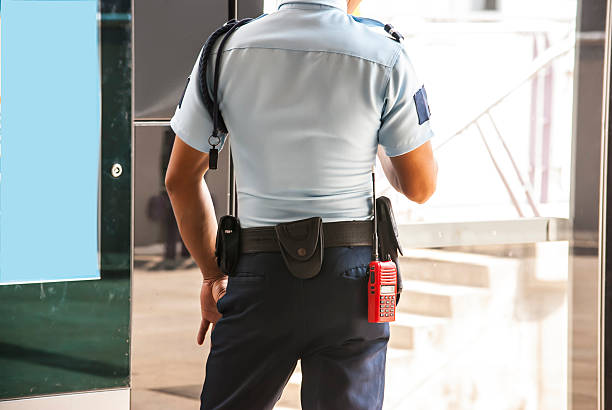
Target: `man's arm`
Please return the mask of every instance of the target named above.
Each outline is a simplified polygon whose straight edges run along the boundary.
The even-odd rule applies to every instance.
[[[401,193],[409,199],[420,204],[424,203],[432,196],[436,189],[438,167],[437,162],[434,156],[430,141],[427,141],[417,148],[402,155],[392,157],[388,157],[380,145],[378,149],[378,156],[385,174],[390,183],[397,191]]]
[[[227,278],[220,270],[217,265],[214,253],[217,227],[216,217],[211,196],[203,177],[208,169],[208,154],[197,150],[188,145],[177,136],[174,143],[165,179],[166,188],[169,195],[182,239],[203,275],[203,283],[200,297],[202,313],[202,320],[197,338],[198,344],[202,344],[209,325],[215,323],[221,317],[216,308],[216,303],[225,293]]]
[[[203,180],[203,176],[208,169],[208,154],[196,150],[185,143],[179,137],[175,139],[165,179],[165,185],[170,198],[181,236],[188,250],[202,272],[205,279],[212,279],[223,276],[217,265],[214,254],[217,225],[215,213],[209,190]]]
[[[421,204],[427,201],[435,192],[437,176],[437,166],[430,140],[434,136],[430,119],[431,114],[424,85],[420,80],[412,63],[405,49],[402,45],[390,73],[385,95],[380,127],[378,131],[378,155],[386,176],[393,187],[409,199]]]

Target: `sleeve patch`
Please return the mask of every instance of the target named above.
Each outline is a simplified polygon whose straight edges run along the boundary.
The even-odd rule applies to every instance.
[[[178,106],[180,110],[186,91],[189,84],[190,78],[190,77],[188,77],[187,80],[185,87],[182,94],[178,105]]]
[[[427,96],[424,85],[414,94],[414,99],[416,106],[419,123],[419,126],[429,120],[431,114],[427,98]]]

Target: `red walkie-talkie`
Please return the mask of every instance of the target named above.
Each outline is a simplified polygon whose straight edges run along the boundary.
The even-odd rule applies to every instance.
[[[395,320],[396,295],[397,291],[397,267],[393,261],[380,261],[378,251],[377,218],[376,207],[375,184],[375,170],[373,167],[372,172],[373,196],[373,226],[374,224],[372,255],[372,260],[369,265],[368,296],[368,322],[373,323],[377,323],[390,322]]]

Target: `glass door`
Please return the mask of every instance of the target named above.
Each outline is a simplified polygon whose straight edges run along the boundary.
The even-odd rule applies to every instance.
[[[131,4],[129,0],[87,0],[39,2],[8,0],[1,3],[2,45],[2,144],[0,192],[0,239],[0,407],[45,409],[50,408],[129,409],[132,215],[132,131]],[[17,186],[15,181],[28,181]]]
[[[404,43],[428,92],[436,136],[431,141],[439,167],[437,191],[425,204],[412,203],[393,190],[381,175],[377,192],[391,198],[400,226],[400,237],[405,251],[400,263],[405,285],[396,322],[392,324],[384,408],[469,409],[596,409],[598,404],[600,313],[599,293],[600,285],[599,207],[600,201],[602,90],[605,32],[606,1],[590,2],[588,8],[579,1],[451,1],[417,2],[364,0],[356,13],[391,24],[406,37]],[[289,388],[282,401],[287,408],[298,408]],[[265,1],[265,10],[275,10],[278,1]],[[299,385],[299,369],[290,382]]]
[[[439,168],[437,191],[427,203],[419,205],[400,196],[382,179],[377,191],[392,198],[398,216],[405,253],[400,263],[405,283],[397,320],[392,327],[387,375],[386,408],[469,409],[596,409],[598,396],[599,266],[598,254],[601,123],[601,85],[604,44],[605,0],[594,9],[580,7],[577,2],[524,1],[380,2],[364,0],[359,13],[393,24],[406,38],[405,44],[428,90],[436,136],[432,141]]]
[[[415,204],[393,191],[379,170],[377,192],[392,199],[405,252],[399,264],[405,281],[397,321],[393,323],[387,365],[385,409],[471,410],[476,409],[596,409],[603,395],[599,394],[600,286],[600,222],[602,85],[605,39],[606,0],[591,1],[587,7],[577,0],[439,0],[430,2],[364,0],[356,14],[393,24],[405,38],[404,44],[427,88],[436,136],[431,140],[439,167],[437,192],[424,204]],[[156,212],[154,196],[159,195],[172,137],[167,122],[184,84],[177,82],[171,90],[177,98],[162,107],[144,93],[137,100],[135,234],[134,403],[157,402],[176,409],[197,406],[208,343],[202,349],[193,342],[199,318],[197,302],[199,271],[186,255],[169,212]],[[196,55],[185,56],[186,50],[196,50],[208,31],[218,25],[213,18],[225,19],[224,10],[214,10],[194,45],[173,51],[186,74]],[[300,370],[298,365],[276,408],[299,409]],[[206,183],[219,195],[214,198],[218,216],[225,210],[225,176],[222,171]],[[276,10],[277,0],[263,2],[263,12]],[[196,5],[185,5],[181,10],[189,16]],[[157,301],[163,297],[168,303],[162,307]],[[159,328],[160,317],[169,325]]]

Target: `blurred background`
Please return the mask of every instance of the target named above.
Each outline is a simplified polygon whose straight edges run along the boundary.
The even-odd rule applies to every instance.
[[[425,205],[411,202],[393,190],[378,167],[377,192],[392,199],[405,252],[400,264],[404,277],[404,293],[390,343],[385,408],[394,409],[538,409],[595,408],[597,308],[597,223],[570,224],[578,206],[591,222],[597,215],[598,157],[578,153],[578,144],[590,145],[596,152],[601,134],[582,130],[579,122],[599,120],[601,93],[582,97],[587,113],[578,112],[574,88],[600,84],[603,54],[577,59],[577,39],[580,35],[579,4],[575,1],[441,0],[435,1],[365,0],[355,14],[393,24],[405,37],[404,43],[428,92],[435,136],[432,142],[439,167],[437,191]],[[160,127],[155,138],[143,135],[154,131],[136,127],[134,358],[134,405],[146,407],[160,391],[167,395],[155,400],[169,400],[171,395],[186,408],[199,397],[205,352],[193,345],[197,321],[197,268],[184,253],[171,216],[158,222],[151,218],[151,198],[163,189],[163,165],[152,172],[153,163],[166,164],[172,132]],[[299,366],[276,408],[299,409]],[[167,363],[158,354],[154,361],[150,336],[165,333],[166,346],[183,346],[180,357],[167,348]],[[224,180],[210,180],[219,216],[226,212]],[[588,29],[584,47],[603,47],[604,32]],[[168,308],[180,299],[184,305],[180,322],[170,319]],[[178,366],[170,378],[167,371],[185,358],[184,351],[193,351],[194,362]],[[172,330],[162,331],[156,325],[162,310]],[[595,71],[587,78],[578,78],[576,73],[582,64]],[[574,228],[581,255],[572,255],[570,244]],[[136,112],[139,106],[138,47],[136,51]],[[161,305],[143,302],[152,296],[172,299]],[[278,2],[265,0],[263,12],[275,12]],[[580,198],[575,185],[588,185],[588,194]],[[190,64],[186,64],[178,83],[187,75]],[[168,294],[169,286],[181,293],[175,297]],[[193,369],[186,379],[183,366]],[[196,57],[198,42],[190,52]],[[136,19],[136,48],[139,27]],[[154,369],[165,368],[163,376]],[[572,338],[579,331],[580,341]]]
[[[462,410],[603,410],[602,290],[604,286],[602,233],[606,228],[600,193],[605,191],[607,145],[602,143],[602,101],[609,95],[603,85],[606,44],[606,11],[610,2],[603,0],[364,0],[355,14],[390,23],[405,37],[404,44],[428,93],[434,137],[431,141],[439,167],[437,191],[425,204],[413,203],[393,190],[378,165],[377,194],[391,197],[404,251],[400,263],[405,285],[389,346],[386,376],[385,409]],[[254,17],[277,10],[276,0],[201,1],[187,0],[100,0],[99,8],[102,92],[100,281],[0,285],[0,356],[0,400],[76,391],[131,387],[131,409],[197,409],[210,341],[198,347],[200,272],[182,243],[164,186],[164,178],[174,138],[169,122],[200,49],[209,34],[231,17]],[[228,212],[229,148],[221,152],[219,170],[206,175],[218,218]],[[300,371],[299,364],[276,408],[299,409]],[[122,174],[109,176],[115,164],[123,164]],[[38,348],[38,335],[44,334],[49,346]]]

